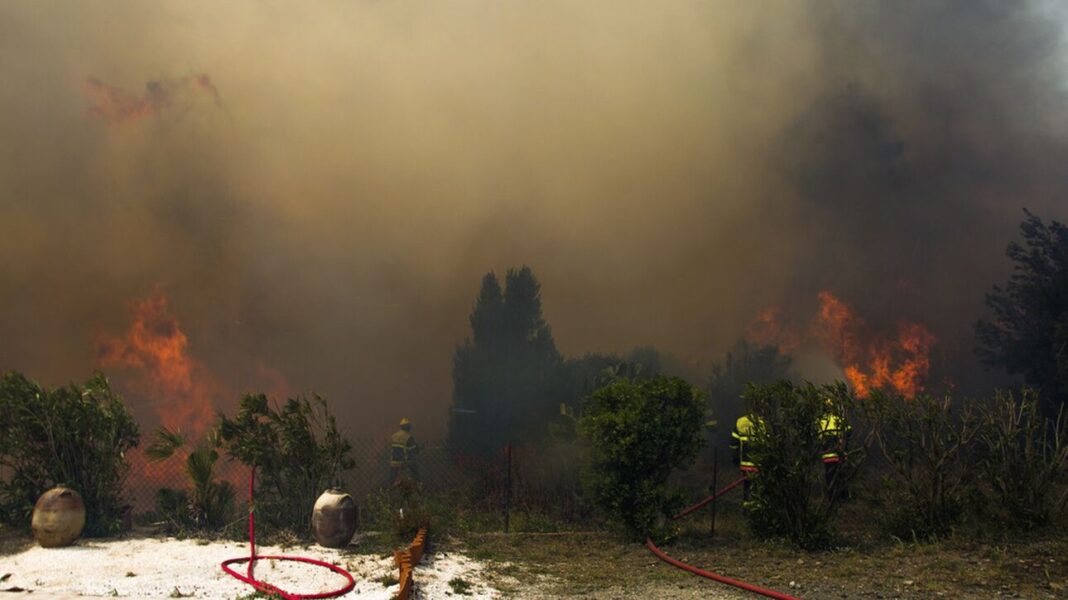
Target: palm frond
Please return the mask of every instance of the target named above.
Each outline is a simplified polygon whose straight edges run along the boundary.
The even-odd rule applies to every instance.
[[[160,461],[171,457],[177,449],[185,444],[185,438],[178,429],[172,430],[162,426],[157,429],[154,435],[152,442],[146,447],[146,455],[153,461]]]

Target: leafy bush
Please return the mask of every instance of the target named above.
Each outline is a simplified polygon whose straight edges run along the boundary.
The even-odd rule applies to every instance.
[[[1039,396],[1032,390],[1025,390],[1018,402],[1011,393],[998,392],[992,403],[983,410],[977,438],[981,471],[995,502],[1010,522],[1027,529],[1047,524],[1056,513],[1062,510],[1068,497],[1068,493],[1056,493],[1056,486],[1068,479],[1068,430],[1063,411],[1059,411],[1055,419],[1043,418]]]
[[[341,474],[354,467],[351,444],[341,435],[324,399],[320,397],[289,399],[283,406],[272,409],[265,395],[245,395],[234,418],[222,417],[219,430],[223,446],[232,457],[247,465],[257,467],[257,523],[302,531],[308,527],[315,500],[328,486],[341,487]]]
[[[86,508],[86,525],[84,531],[87,536],[106,535],[120,530],[122,511],[121,493],[129,468],[123,453],[139,444],[139,430],[120,397],[112,392],[107,379],[101,374],[96,374],[80,387],[75,385],[48,391],[16,372],[9,372],[0,379],[0,463],[11,477],[0,481],[0,519],[8,523],[28,526],[33,506],[40,494],[55,485],[67,485],[81,494]]]
[[[843,384],[816,386],[810,383],[799,385],[784,380],[773,384],[749,385],[744,395],[751,415],[756,415],[751,453],[760,471],[752,476],[752,497],[748,505],[747,518],[753,532],[762,537],[785,537],[801,548],[814,549],[826,547],[833,539],[832,521],[863,461],[868,446],[867,442],[847,447],[844,438],[837,441],[842,459],[837,465],[832,481],[828,482],[821,458],[827,439],[821,432],[821,419],[828,415],[835,415],[842,424],[858,425],[853,399]]]
[[[622,379],[601,388],[592,395],[580,424],[580,432],[591,442],[592,464],[586,479],[595,503],[630,536],[639,540],[650,535],[659,540],[675,533],[670,517],[681,504],[681,497],[668,491],[667,480],[672,470],[694,459],[701,445],[700,435],[704,413],[704,400],[700,391],[678,377],[660,377],[635,381]]]
[[[175,529],[189,526],[200,529],[220,527],[226,523],[233,509],[235,491],[229,482],[215,480],[215,465],[219,458],[220,441],[217,429],[212,429],[201,442],[187,452],[184,468],[191,487],[186,493],[162,488],[157,495],[157,507],[163,516],[169,520]],[[161,427],[157,431],[151,444],[147,447],[146,452],[150,460],[159,461],[168,459],[188,444],[180,432]]]
[[[958,415],[954,412],[951,398],[922,395],[910,400],[877,392],[870,400],[878,414],[877,441],[891,468],[892,476],[888,482],[888,527],[891,533],[899,537],[917,539],[945,536],[965,517],[965,508],[974,494],[974,439],[979,430],[979,422],[975,414],[966,403]]]

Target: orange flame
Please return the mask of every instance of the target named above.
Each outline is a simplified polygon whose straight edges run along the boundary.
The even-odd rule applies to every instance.
[[[867,397],[876,389],[889,389],[907,398],[912,398],[922,391],[930,366],[929,352],[936,339],[923,325],[902,321],[898,322],[896,339],[883,339],[875,336],[849,306],[826,290],[819,293],[820,307],[817,330],[824,344],[841,364],[858,397]]]
[[[898,322],[896,337],[886,338],[876,335],[851,307],[827,290],[818,294],[820,308],[807,334],[825,348],[842,368],[846,378],[858,397],[866,398],[876,389],[891,390],[907,398],[912,398],[924,390],[930,367],[929,353],[936,339],[923,325],[904,321]],[[750,326],[746,337],[757,344],[778,346],[782,352],[791,352],[801,346],[802,338],[794,328],[783,322],[778,309],[772,308],[761,312]]]
[[[84,91],[90,103],[89,110],[90,114],[100,117],[112,124],[135,122],[146,117],[156,116],[173,105],[178,97],[198,92],[208,94],[218,105],[219,101],[218,91],[208,75],[202,74],[197,76],[165,81],[149,81],[143,94],[132,93],[118,87],[105,83],[94,77],[87,78],[84,85]]]
[[[97,364],[101,367],[117,367],[135,369],[141,373],[133,385],[134,391],[152,406],[164,426],[197,435],[201,434],[210,426],[215,414],[215,399],[225,395],[225,388],[201,365],[188,354],[188,339],[169,310],[167,299],[160,294],[133,302],[133,321],[123,338],[103,336],[98,340],[96,350]]]
[[[192,444],[200,443],[204,433],[214,424],[217,406],[222,399],[235,397],[228,388],[189,352],[189,340],[171,311],[166,297],[158,293],[131,303],[132,321],[123,336],[99,335],[95,346],[97,367],[127,369],[132,376],[122,390],[136,400],[130,406],[138,413],[150,408],[156,421],[171,429],[180,430]],[[151,507],[155,490],[160,487],[184,488],[189,485],[183,472],[189,448],[180,448],[168,460],[151,462],[143,452],[148,442],[143,440],[141,447],[127,454],[134,478],[127,492],[131,502],[141,511]],[[272,397],[289,397],[290,387],[281,373],[260,363],[256,370],[255,379],[265,385]],[[216,465],[216,476],[237,486],[243,483],[247,475],[239,463],[221,460]],[[144,439],[154,431],[153,427],[144,431]]]

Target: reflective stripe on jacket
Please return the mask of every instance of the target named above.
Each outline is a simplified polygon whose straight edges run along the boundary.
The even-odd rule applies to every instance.
[[[841,461],[841,453],[844,448],[845,440],[845,435],[848,430],[848,426],[842,428],[842,420],[836,415],[828,413],[821,417],[819,423],[819,434],[822,442],[821,447],[821,460],[826,464],[834,464]]]

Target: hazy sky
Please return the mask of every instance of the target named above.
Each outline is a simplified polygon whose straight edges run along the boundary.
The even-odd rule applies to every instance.
[[[467,318],[482,274],[528,263],[542,282],[545,311],[560,349],[568,355],[648,344],[705,366],[740,336],[759,310],[773,305],[793,314],[811,314],[818,290],[831,289],[877,325],[905,318],[927,324],[956,361],[971,364],[971,323],[982,314],[982,294],[1009,272],[1003,251],[1027,208],[1048,219],[1067,220],[1068,62],[1064,11],[1051,2],[707,2],[434,1],[420,2],[52,2],[7,0],[0,10],[0,370],[19,369],[49,386],[86,378],[94,366],[94,339],[126,330],[131,303],[154,293],[166,294],[196,359],[233,390],[263,388],[262,369],[278,371],[293,389],[325,393],[350,429],[381,430],[404,414],[440,434],[450,396],[451,352],[467,333]]]

